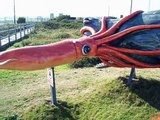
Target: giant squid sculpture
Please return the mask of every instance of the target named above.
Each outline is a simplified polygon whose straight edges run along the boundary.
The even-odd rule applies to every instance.
[[[23,70],[31,70],[42,69],[63,64],[71,63],[72,62],[77,61],[83,58],[96,56],[100,58],[100,60],[109,66],[117,67],[142,68],[160,68],[160,11],[154,11],[146,13],[142,11],[137,11],[123,18],[116,23],[112,24],[112,21],[104,16],[101,22],[101,29],[97,32],[91,27],[86,27],[81,30],[82,34],[89,31],[93,35],[82,37],[78,39],[70,39],[61,41],[56,43],[45,45],[26,47],[5,51],[0,53],[0,69]]]

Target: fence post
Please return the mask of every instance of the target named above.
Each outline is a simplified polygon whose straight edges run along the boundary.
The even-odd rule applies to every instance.
[[[21,25],[19,26],[20,32],[20,39],[22,39],[22,29]]]
[[[10,29],[8,27],[8,44],[10,44]]]
[[[31,26],[27,25],[27,34],[29,34],[29,27]]]
[[[15,41],[17,41],[17,27],[15,27]]]
[[[23,25],[24,37],[25,35],[25,25]]]
[[[2,42],[0,37],[0,48],[2,46]]]

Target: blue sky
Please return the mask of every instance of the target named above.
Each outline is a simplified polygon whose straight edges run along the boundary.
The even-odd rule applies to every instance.
[[[15,0],[16,2],[16,15],[17,17],[21,16],[28,17],[33,17],[42,16],[49,17],[50,12],[51,13],[54,13],[57,17],[59,13],[61,13],[77,17],[86,17],[90,16],[94,17],[99,16],[99,17],[103,16],[107,16],[108,14],[112,16],[116,16],[119,17],[122,13],[124,16],[129,14],[130,8],[130,0]],[[133,0],[133,11],[140,10],[148,11],[149,10],[155,10],[160,9],[160,0],[150,0],[150,7],[149,4],[149,0]],[[0,0],[0,18],[7,17],[12,17],[13,15],[13,0]]]

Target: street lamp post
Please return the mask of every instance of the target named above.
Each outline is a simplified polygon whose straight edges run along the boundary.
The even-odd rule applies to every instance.
[[[14,24],[16,24],[16,15],[15,4],[15,0],[13,0],[13,3],[14,7],[13,5],[14,9]]]
[[[148,5],[148,11],[150,11],[150,7],[151,1],[149,0]]]
[[[110,14],[110,5],[108,5],[108,17]]]
[[[132,6],[133,0],[131,0],[130,9],[130,15],[132,12]]]

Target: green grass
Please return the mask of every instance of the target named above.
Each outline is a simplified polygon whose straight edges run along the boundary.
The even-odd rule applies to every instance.
[[[77,120],[77,119],[81,120],[85,119],[104,120],[148,120],[152,116],[158,112],[160,108],[159,105],[160,91],[159,86],[158,75],[154,76],[154,74],[160,69],[154,69],[138,70],[137,73],[138,77],[135,81],[130,87],[125,84],[126,78],[125,76],[129,74],[129,69],[119,69],[115,68],[99,69],[94,68],[72,69],[68,68],[66,64],[55,68],[56,81],[58,105],[56,106],[51,106],[50,95],[50,88],[47,79],[47,70],[34,71],[30,72],[8,71],[0,71],[1,78],[0,91],[1,98],[0,99],[0,116],[7,116],[11,117],[14,115],[18,115],[18,117],[28,120],[29,119],[38,119],[40,120],[45,119],[49,120],[56,119]]]
[[[126,85],[124,79],[120,78],[109,80],[101,80],[99,79],[95,81],[90,79],[90,83],[86,86],[80,85],[81,93],[80,91],[78,95],[72,95],[77,97],[73,99],[69,98],[66,100],[67,104],[73,104],[69,107],[66,107],[67,110],[65,112],[69,111],[69,112],[71,116],[64,116],[63,112],[59,112],[63,110],[59,105],[55,107],[53,107],[49,106],[53,109],[51,114],[45,116],[46,118],[49,116],[53,119],[70,119],[77,120],[75,119],[85,120],[83,119],[88,120],[92,119],[97,120],[147,120],[153,115],[157,112],[160,111],[156,107],[149,104],[154,98],[155,97],[159,97],[160,95],[156,94],[152,95],[153,94],[148,93],[153,86],[154,86],[155,90],[159,90],[156,92],[160,92],[157,83],[154,83],[153,80],[149,80],[147,79],[143,81],[142,78],[138,78],[141,80],[138,82],[133,83],[131,88]],[[31,119],[37,117],[36,113],[37,113],[36,109],[30,109],[32,110],[25,114],[25,118],[27,115]],[[44,108],[42,111],[38,112],[38,115],[41,115],[36,119],[41,119],[41,117],[45,117],[43,115],[44,112],[46,114],[47,109]],[[149,101],[147,103],[144,98],[138,94],[136,93],[142,93],[143,90],[144,97],[147,93]],[[153,102],[155,104],[159,103],[159,99]],[[38,105],[38,110],[41,109],[41,105],[39,107]],[[62,104],[60,100],[58,104]],[[46,104],[41,104],[44,106],[48,105]],[[30,115],[32,112],[33,116],[31,117]],[[55,111],[54,110],[55,108],[59,110]],[[83,92],[83,90],[87,91],[89,92]],[[80,81],[81,83],[84,81]],[[142,81],[144,82],[146,83],[142,83]],[[139,86],[141,86],[140,90]]]
[[[87,119],[106,120],[146,120],[150,118],[150,116],[156,112],[157,112],[157,110],[149,105],[149,104],[142,99],[137,96],[136,94],[129,90],[129,89],[122,81],[112,80],[113,81],[104,82],[99,85],[97,85],[98,87],[93,91],[96,91],[92,93],[85,102],[82,108],[82,112],[80,116],[80,119]]]
[[[29,37],[29,39],[26,39],[20,42],[15,43],[14,45],[9,48],[10,49],[16,48],[19,47],[29,46],[40,45],[53,43],[59,41],[66,39],[73,38],[71,39],[76,38],[82,37],[81,36],[79,30],[75,29],[66,29],[63,28],[59,29],[52,30],[42,29],[41,31],[41,29],[37,31],[32,33]]]
[[[24,114],[23,119],[28,120],[35,119],[42,120],[46,119],[47,120],[53,120],[57,119],[61,120],[59,119],[66,120],[76,120],[78,118],[74,113],[76,110],[76,109],[78,106],[70,104],[66,102],[58,101],[58,102],[57,106],[54,106],[54,107],[50,105],[50,102],[46,101],[44,103],[38,106],[35,106],[35,108],[28,112]],[[74,112],[70,112],[73,111],[74,111]]]
[[[6,112],[4,113],[9,113],[12,111],[17,110],[17,111],[21,112],[17,109],[19,109],[19,107],[26,107],[25,103],[30,101],[35,98],[33,97],[38,97],[44,94],[47,90],[44,89],[43,91],[39,92],[40,88],[44,88],[44,87],[43,83],[41,84],[39,84],[39,79],[41,79],[45,82],[44,83],[48,83],[46,81],[48,80],[43,76],[47,74],[46,73],[42,71],[27,72],[13,71],[0,71],[0,77],[1,75],[0,84],[1,84],[0,91],[0,96],[1,94],[0,101],[0,113]]]

